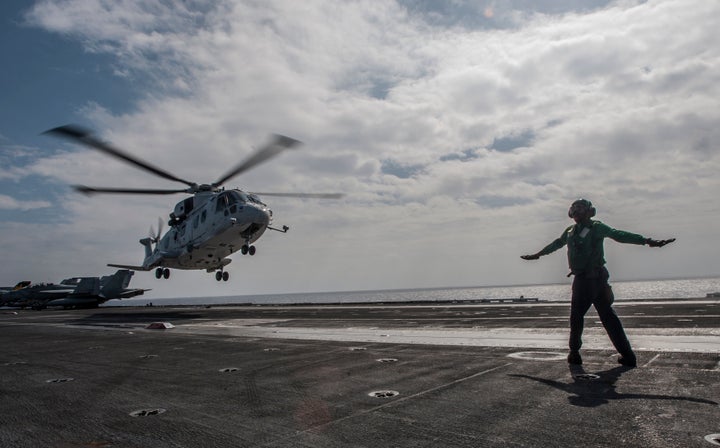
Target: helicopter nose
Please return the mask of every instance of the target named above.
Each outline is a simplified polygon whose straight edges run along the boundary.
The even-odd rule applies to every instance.
[[[266,226],[270,224],[272,212],[268,209],[262,208],[255,208],[253,215],[253,221],[254,223]]]
[[[270,215],[267,210],[263,210],[262,213],[262,219],[261,223],[264,225],[269,225],[271,221],[271,219]]]

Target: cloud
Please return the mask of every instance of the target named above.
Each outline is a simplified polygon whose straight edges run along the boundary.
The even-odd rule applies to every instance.
[[[52,205],[49,201],[31,201],[17,200],[9,196],[0,194],[0,209],[9,210],[17,210],[26,211],[41,208],[46,208]]]
[[[714,2],[688,1],[525,1],[451,2],[440,8],[433,2],[344,2],[308,1],[148,2],[44,1],[35,4],[27,18],[35,25],[80,41],[87,50],[113,56],[119,74],[140,80],[138,87],[146,90],[133,111],[121,115],[92,104],[84,112],[105,139],[181,177],[209,183],[276,132],[302,140],[306,144],[230,182],[228,186],[257,191],[341,191],[349,195],[339,202],[272,200],[278,223],[292,226],[291,234],[264,237],[259,245],[268,258],[236,259],[238,293],[330,289],[539,282],[559,270],[557,265],[529,268],[518,263],[518,254],[540,247],[562,231],[568,203],[577,197],[588,196],[604,211],[602,219],[629,230],[720,237],[707,223],[719,217],[716,196],[719,190],[718,112],[720,50],[710,44],[720,38],[714,18],[720,12]],[[62,204],[74,213],[76,229],[43,229],[56,234],[54,250],[69,252],[76,244],[96,248],[91,263],[139,261],[142,249],[136,242],[158,215],[167,216],[176,198],[98,197],[88,199],[68,196]],[[29,164],[29,172],[67,183],[114,186],[175,187],[116,161],[57,142],[60,151]],[[674,272],[657,273],[675,276],[708,271],[709,262],[692,256],[705,250],[700,238],[691,236]],[[181,291],[167,284],[151,286],[160,294]]]

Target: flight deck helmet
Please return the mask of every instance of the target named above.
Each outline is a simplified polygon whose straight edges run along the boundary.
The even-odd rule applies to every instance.
[[[569,217],[574,219],[576,215],[584,215],[588,218],[594,217],[596,213],[596,209],[595,209],[590,201],[585,199],[579,199],[572,203],[569,209],[568,214]]]

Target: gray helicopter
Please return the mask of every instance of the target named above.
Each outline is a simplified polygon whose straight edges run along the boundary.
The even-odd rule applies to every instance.
[[[284,151],[298,146],[300,141],[281,135],[275,135],[271,141],[211,184],[200,184],[180,178],[99,140],[89,131],[73,125],[66,125],[49,130],[44,133],[68,139],[97,150],[165,179],[185,184],[188,188],[178,189],[99,188],[83,186],[74,186],[75,190],[88,195],[101,193],[156,195],[183,193],[193,195],[176,204],[168,222],[169,230],[162,236],[162,220],[160,220],[157,233],[151,228],[149,237],[141,239],[140,244],[145,248],[145,256],[142,265],[107,264],[113,267],[143,271],[155,270],[155,278],[170,278],[170,269],[193,270],[205,269],[208,273],[215,272],[216,281],[227,281],[230,274],[224,269],[232,260],[227,257],[237,251],[253,256],[256,252],[254,244],[268,229],[284,233],[289,229],[286,225],[280,229],[272,227],[273,213],[261,199],[261,195],[278,197],[340,199],[343,194],[279,193],[251,193],[236,189],[226,190],[220,187],[232,178],[262,163]]]

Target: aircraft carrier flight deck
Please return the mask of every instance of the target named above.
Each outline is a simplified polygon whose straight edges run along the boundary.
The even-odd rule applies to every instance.
[[[571,366],[566,362],[569,303],[463,303],[176,307],[104,307],[82,310],[0,310],[0,447],[599,447],[713,447],[720,443],[720,302],[719,298],[620,302],[615,305],[638,357],[638,368],[621,367],[594,310],[586,315],[582,366]]]

